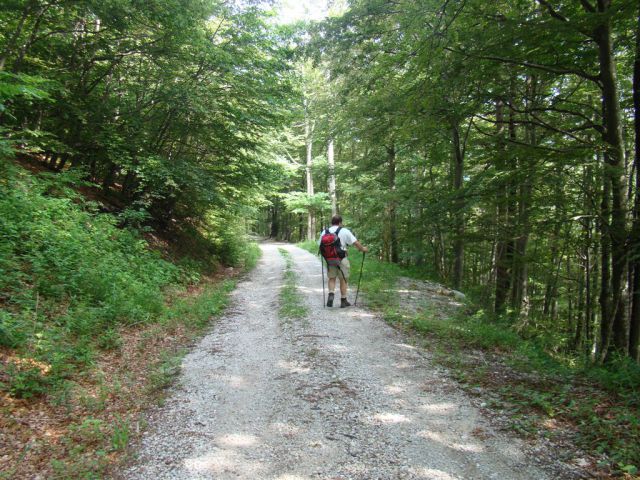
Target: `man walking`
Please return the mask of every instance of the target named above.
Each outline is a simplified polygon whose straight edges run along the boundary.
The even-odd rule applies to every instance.
[[[328,285],[329,293],[327,303],[327,307],[332,307],[334,300],[334,294],[336,283],[336,279],[339,278],[340,282],[341,303],[340,307],[344,308],[351,305],[347,299],[348,280],[350,273],[350,264],[347,253],[347,247],[353,245],[360,251],[364,253],[368,252],[368,248],[362,245],[348,228],[343,227],[342,222],[342,217],[339,215],[333,215],[330,227],[321,233],[321,244],[323,235],[332,234],[337,236],[339,240],[339,248],[342,250],[341,259],[338,264],[328,264]]]

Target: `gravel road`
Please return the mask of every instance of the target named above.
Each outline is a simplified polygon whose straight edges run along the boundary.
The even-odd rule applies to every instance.
[[[262,244],[263,256],[257,268],[236,288],[229,311],[184,359],[180,377],[165,404],[150,413],[149,427],[141,442],[135,463],[117,477],[127,479],[332,479],[545,479],[551,476],[537,468],[519,440],[495,432],[445,372],[429,361],[428,354],[404,343],[403,336],[364,308],[323,309],[319,259],[292,245]],[[309,308],[308,318],[289,322],[278,317],[278,293],[283,281],[284,261],[277,248],[290,251],[298,274],[298,285]]]

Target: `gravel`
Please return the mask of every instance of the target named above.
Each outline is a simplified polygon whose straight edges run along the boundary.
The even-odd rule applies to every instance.
[[[545,479],[553,477],[538,467],[521,441],[494,430],[445,371],[429,361],[428,354],[406,343],[403,335],[363,308],[323,308],[320,260],[307,252],[290,245],[263,243],[263,256],[257,268],[237,287],[229,311],[183,361],[180,379],[164,404],[149,413],[149,426],[140,443],[135,463],[116,477],[127,479],[268,479],[291,480],[314,479]],[[283,281],[284,262],[277,248],[286,248],[294,259],[299,288],[310,311],[305,320],[285,320],[278,318],[278,294]]]

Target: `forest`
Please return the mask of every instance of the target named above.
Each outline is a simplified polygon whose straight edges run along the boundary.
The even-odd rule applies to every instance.
[[[628,357],[638,361],[640,336],[640,267],[637,263],[640,202],[638,176],[640,91],[639,14],[636,1],[550,2],[540,0],[502,3],[429,1],[410,2],[354,1],[347,11],[313,27],[303,68],[303,107],[298,116],[299,159],[306,177],[283,183],[269,210],[263,214],[264,232],[289,240],[314,238],[338,206],[367,244],[375,245],[378,256],[385,261],[424,268],[433,278],[482,300],[486,309],[505,319],[523,334],[544,337],[551,348],[583,355],[598,363]]]
[[[226,269],[246,270],[256,263],[258,252],[248,236],[291,242],[315,241],[333,214],[339,213],[377,260],[463,292],[484,321],[509,330],[567,366],[607,371],[615,391],[636,392],[624,397],[628,407],[637,409],[640,362],[640,7],[637,0],[350,0],[331,2],[326,19],[281,25],[269,2],[208,0],[5,0],[0,7],[0,397],[9,403],[67,398],[72,385],[106,353],[121,348],[126,328],[152,324],[175,325],[190,307],[167,300],[204,284]],[[225,302],[215,287],[208,307],[218,311]],[[62,477],[75,475],[63,461],[55,466]],[[205,310],[190,320],[202,328],[207,317]],[[637,415],[625,425],[638,430]]]

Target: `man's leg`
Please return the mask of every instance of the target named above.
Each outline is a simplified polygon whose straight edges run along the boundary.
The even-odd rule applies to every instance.
[[[336,277],[334,276],[329,278],[328,283],[329,294],[328,295],[327,307],[332,307],[333,305],[334,298],[334,294],[336,283]]]
[[[347,295],[348,285],[347,281],[341,276],[340,279],[340,284],[341,298],[346,299]]]
[[[347,299],[348,281],[350,274],[350,263],[348,259],[344,258],[341,262],[339,276],[340,280],[341,302],[341,308],[347,307],[351,305]]]

